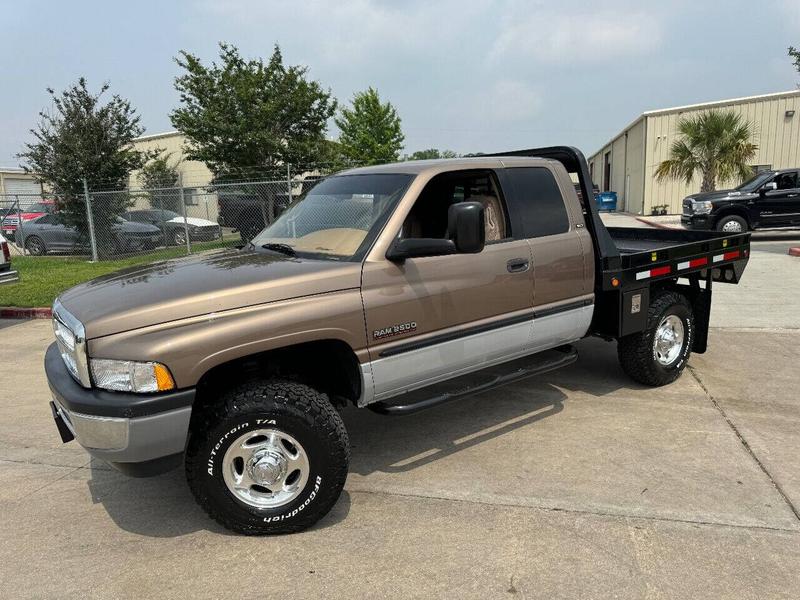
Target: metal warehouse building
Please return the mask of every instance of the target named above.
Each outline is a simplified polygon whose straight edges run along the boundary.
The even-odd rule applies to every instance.
[[[639,214],[650,214],[654,206],[667,205],[667,211],[673,214],[680,213],[682,199],[700,189],[700,176],[687,186],[685,182],[671,180],[659,182],[653,177],[659,163],[668,158],[670,147],[677,137],[677,124],[681,118],[712,109],[732,109],[751,122],[754,130],[754,142],[759,147],[752,164],[754,170],[800,167],[800,90],[784,92],[698,104],[645,112],[588,159],[593,182],[603,191],[613,191],[618,193],[618,209]],[[735,186],[738,182],[717,182],[718,189]]]

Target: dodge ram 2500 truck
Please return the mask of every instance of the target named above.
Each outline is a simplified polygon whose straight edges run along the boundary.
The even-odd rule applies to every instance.
[[[51,408],[63,441],[75,439],[92,454],[133,475],[153,474],[183,463],[191,492],[208,514],[230,530],[250,534],[294,532],[312,525],[330,510],[342,491],[348,471],[349,439],[337,407],[350,403],[389,415],[403,415],[575,362],[574,342],[591,335],[616,341],[623,371],[637,381],[654,387],[670,383],[682,373],[692,352],[705,352],[713,281],[737,284],[749,258],[749,235],[675,230],[605,228],[596,211],[586,160],[576,149],[556,146],[467,159],[406,162],[344,171],[319,183],[244,247],[131,268],[73,288],[56,299],[53,319],[56,341],[46,352],[45,367],[53,398]]]

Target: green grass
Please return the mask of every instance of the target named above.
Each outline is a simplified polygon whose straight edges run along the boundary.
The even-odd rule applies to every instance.
[[[158,260],[186,256],[186,250],[183,246],[152,251],[146,254],[92,263],[85,257],[66,257],[52,256],[32,257],[12,256],[12,268],[19,272],[20,281],[16,283],[0,285],[0,307],[49,307],[60,293],[73,286],[102,275],[127,267],[154,262]],[[192,243],[192,251],[196,252],[230,246],[230,242],[216,242]]]

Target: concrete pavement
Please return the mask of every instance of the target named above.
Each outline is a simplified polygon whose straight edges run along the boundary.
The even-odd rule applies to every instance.
[[[329,516],[309,532],[274,539],[233,536],[212,523],[193,502],[180,470],[152,479],[129,479],[93,460],[74,444],[61,445],[47,407],[48,392],[40,364],[53,332],[46,321],[0,321],[3,402],[0,406],[0,589],[6,598],[79,597],[100,598],[260,596],[294,598],[332,597],[553,598],[796,598],[800,589],[800,469],[800,402],[795,352],[800,338],[800,304],[795,293],[800,261],[756,248],[741,286],[716,285],[713,313],[716,319],[707,355],[694,355],[683,378],[667,388],[648,389],[629,382],[617,365],[614,344],[592,339],[579,343],[580,360],[568,368],[409,417],[391,418],[353,409],[343,412],[354,452],[345,493]]]

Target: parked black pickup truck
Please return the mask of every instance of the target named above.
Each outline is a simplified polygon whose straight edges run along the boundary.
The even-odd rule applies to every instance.
[[[715,230],[730,233],[738,233],[759,228],[786,227],[800,225],[800,171],[796,169],[762,171],[746,182],[734,189],[694,194],[683,200],[681,223],[689,229]]]

